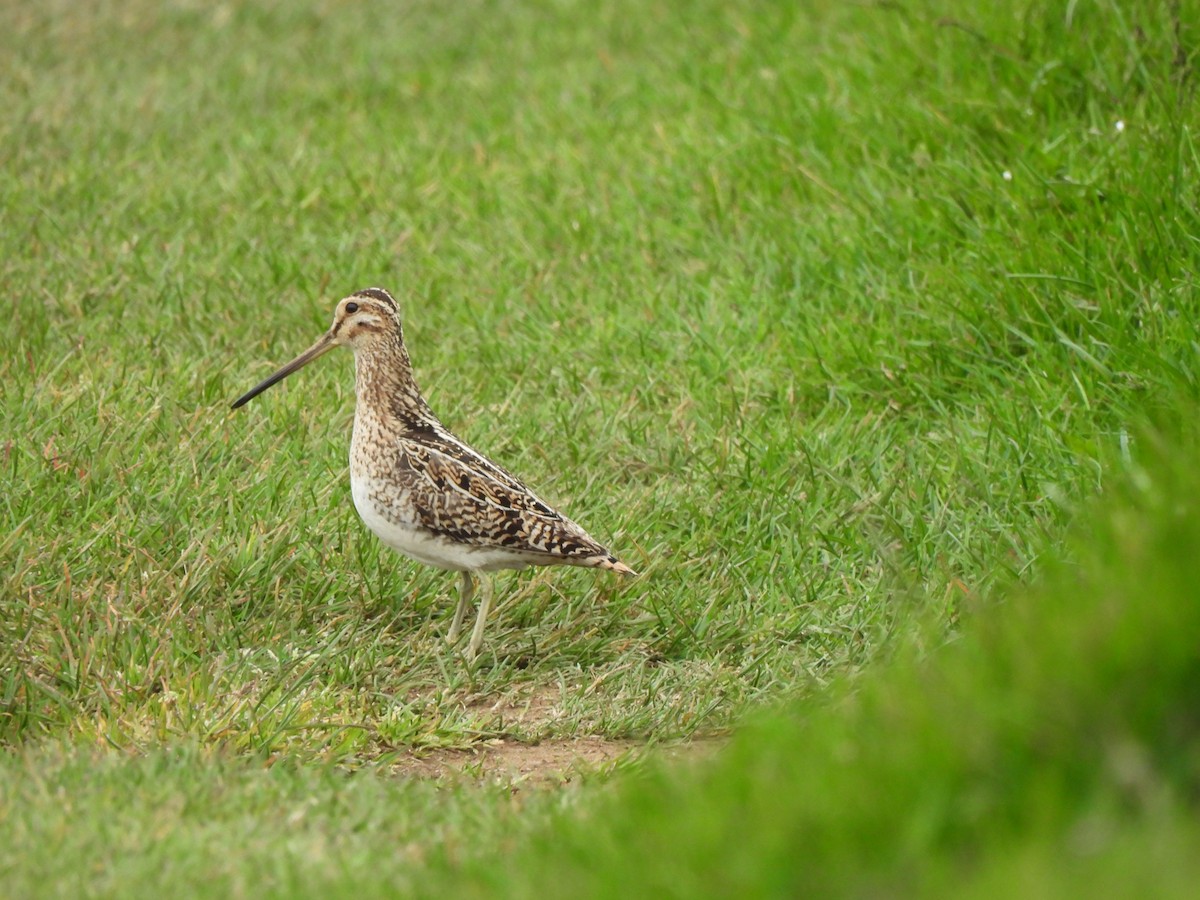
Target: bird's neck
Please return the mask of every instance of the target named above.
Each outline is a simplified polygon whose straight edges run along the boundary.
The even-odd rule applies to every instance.
[[[415,380],[410,360],[401,335],[397,334],[355,351],[357,415],[366,413],[402,430],[423,430],[427,425],[438,421],[421,395]]]

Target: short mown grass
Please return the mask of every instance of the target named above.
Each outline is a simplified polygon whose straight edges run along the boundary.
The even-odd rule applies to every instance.
[[[811,750],[870,714],[817,713],[828,695],[876,697],[917,644],[956,673],[970,668],[951,644],[1001,624],[1042,568],[1082,509],[1138,475],[1139,444],[1195,413],[1197,266],[1196,13],[1185,3],[611,3],[209,4],[129,3],[11,5],[0,12],[1,270],[11,313],[0,339],[0,511],[0,826],[9,834],[0,869],[15,891],[154,891],[161,884],[246,894],[442,888],[554,818],[592,789],[507,792],[488,776],[442,789],[394,774],[411,755],[585,736],[659,744],[728,732],[752,756],[738,724],[789,697],[775,735],[816,714]],[[444,643],[455,580],[383,551],[352,510],[345,462],[353,400],[350,355],[330,356],[237,413],[228,402],[321,333],[339,296],[375,284],[398,295],[418,379],[446,424],[525,479],[643,574],[635,581],[564,569],[500,575],[488,645],[475,667]],[[862,847],[837,829],[841,802],[863,786],[805,786],[832,856]],[[869,828],[916,830],[909,861],[960,853],[894,803]],[[999,880],[1023,865],[1048,880],[1046,844],[1030,843],[1008,862],[992,844],[978,854]],[[910,712],[914,771],[942,771],[932,737]],[[490,887],[520,891],[544,861],[516,852],[525,867]],[[949,753],[947,791],[969,791],[972,769]],[[905,676],[886,703],[918,710],[920,690]],[[1051,637],[1033,632],[1030,658],[1045,676]],[[1008,701],[980,674],[981,716]],[[862,889],[909,884],[889,862]],[[782,870],[761,892],[804,886]],[[1142,510],[1148,532],[1169,512],[1161,504]],[[1188,554],[1182,537],[1150,560]],[[1047,836],[1067,818],[1038,818]],[[540,715],[512,717],[536,697]]]
[[[954,642],[929,654],[919,640],[900,639],[898,653],[853,683],[836,685],[823,703],[810,697],[756,717],[710,765],[690,769],[662,766],[625,780],[616,795],[595,797],[585,810],[559,814],[512,849],[484,854],[467,868],[481,897],[495,890],[530,897],[562,892],[575,896],[870,896],[878,893],[953,896],[1191,896],[1200,868],[1188,847],[1198,836],[1195,808],[1200,779],[1200,660],[1196,652],[1200,613],[1194,594],[1200,579],[1200,481],[1195,468],[1196,428],[1141,434],[1148,448],[1114,472],[1104,506],[1096,506],[1067,548],[1072,561],[1047,564],[1037,590],[1018,593],[979,611]],[[444,884],[463,894],[460,871]]]

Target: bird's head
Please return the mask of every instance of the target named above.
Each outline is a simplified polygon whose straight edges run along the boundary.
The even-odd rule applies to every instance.
[[[283,379],[337,346],[348,346],[357,353],[403,336],[397,303],[387,291],[380,288],[367,288],[342,299],[336,306],[331,327],[309,348],[236,400],[231,406],[238,408]]]

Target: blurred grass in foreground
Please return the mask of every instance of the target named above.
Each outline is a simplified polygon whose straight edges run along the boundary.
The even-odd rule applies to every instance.
[[[641,882],[691,892],[1071,891],[1072,885],[1194,884],[1194,684],[1192,437],[1158,454],[1146,419],[1195,419],[1200,308],[1195,3],[1172,2],[550,2],[372,3],[101,2],[0,4],[0,272],[10,313],[0,339],[0,887],[10,893],[344,894],[389,890],[609,891]],[[350,508],[345,469],[351,364],[345,354],[233,416],[227,402],[325,328],[332,299],[375,282],[397,291],[420,381],[444,420],[616,548],[644,577],[625,585],[577,571],[503,576],[486,658],[471,670],[444,643],[453,580],[380,550]],[[669,742],[732,729],[756,719],[712,767],[659,772],[608,793],[591,776],[551,790],[483,777],[442,786],[396,776],[416,756],[569,740]],[[1085,535],[1053,572],[1040,570],[1081,508]]]
[[[583,815],[559,816],[520,852],[486,857],[472,869],[476,885],[518,896],[879,896],[934,893],[945,896],[1193,896],[1200,874],[1198,807],[1200,795],[1200,481],[1195,409],[1190,403],[1175,412],[1188,423],[1184,439],[1146,430],[1142,451],[1114,477],[1066,548],[1068,561],[1049,561],[1036,589],[983,605],[953,643],[927,651],[916,639],[855,683],[757,717],[712,765],[695,768],[664,767],[626,780],[612,799],[597,799]]]

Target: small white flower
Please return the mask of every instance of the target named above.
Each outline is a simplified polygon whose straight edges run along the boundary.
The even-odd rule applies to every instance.
[[[1115,123],[1115,129],[1118,133],[1123,132],[1125,128],[1125,124],[1123,120],[1117,120]]]
[[[1011,181],[1013,177],[1012,173],[1008,170],[1003,170],[1002,176],[1005,181]]]

